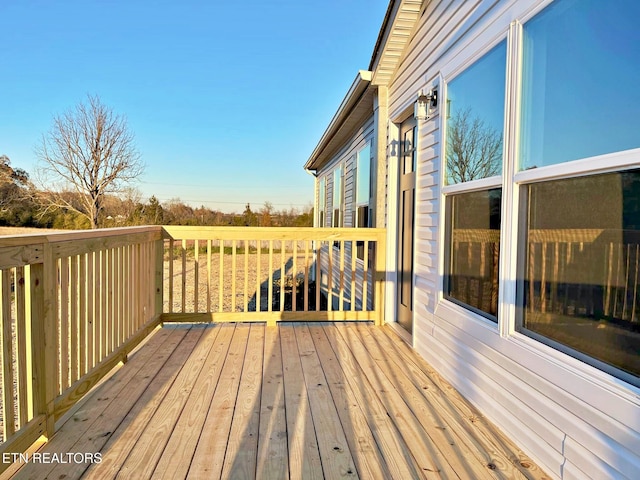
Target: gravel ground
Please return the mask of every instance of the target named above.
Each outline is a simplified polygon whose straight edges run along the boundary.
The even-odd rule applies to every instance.
[[[266,311],[269,283],[269,255],[262,252],[259,262],[257,253],[246,254],[241,253],[236,256],[236,271],[235,310],[233,306],[234,296],[232,290],[234,272],[232,254],[223,254],[222,281],[222,307],[220,311],[220,253],[213,253],[211,257],[211,271],[209,276],[207,258],[206,254],[200,254],[197,267],[193,254],[187,256],[185,272],[185,313],[200,312],[219,312],[245,311],[245,284],[246,290],[247,311],[256,311],[256,293],[258,289],[258,278],[260,283],[260,310]],[[164,277],[165,279],[164,312],[182,312],[183,282],[182,258],[174,258],[172,283],[173,287],[173,299],[170,311],[169,300],[170,296],[168,279],[170,276],[168,259],[165,259]],[[274,296],[283,273],[282,264],[284,260],[284,276],[289,278],[285,280],[289,286],[294,275],[292,253],[273,253],[273,268]],[[296,262],[296,275],[301,282],[305,273],[304,255],[299,255]],[[196,273],[198,289],[196,297]],[[208,297],[210,297],[210,309],[208,303]],[[209,281],[209,294],[207,295]]]

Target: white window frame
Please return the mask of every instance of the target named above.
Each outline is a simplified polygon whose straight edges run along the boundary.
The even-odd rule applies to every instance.
[[[457,194],[484,191],[496,188],[502,188],[501,231],[500,259],[502,255],[502,243],[503,239],[505,206],[504,189],[505,166],[509,149],[506,141],[503,141],[503,171],[501,175],[450,185],[444,185],[445,173],[442,174],[441,202],[439,250],[440,254],[439,271],[438,305],[436,309],[445,308],[454,314],[468,316],[488,327],[496,330],[500,329],[502,316],[501,303],[502,288],[499,288],[498,306],[496,320],[487,317],[451,300],[447,299],[445,295],[446,262],[446,251],[448,247],[446,235],[448,220],[446,214],[447,197]],[[448,99],[448,84],[473,65],[502,42],[506,42],[507,49],[505,70],[506,74],[505,85],[505,100],[503,130],[505,140],[508,134],[510,71],[509,33],[499,30],[482,48],[478,50],[465,61],[457,64],[452,68],[442,70],[440,79],[441,91],[441,98]],[[446,104],[441,114],[442,149],[440,171],[446,172],[447,116]],[[502,262],[499,258],[499,280],[500,278]]]

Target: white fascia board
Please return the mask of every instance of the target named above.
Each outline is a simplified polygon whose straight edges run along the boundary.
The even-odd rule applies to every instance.
[[[372,78],[372,72],[365,70],[359,70],[356,77],[321,138],[311,155],[304,166],[305,170],[316,170],[319,162],[326,147],[329,142],[352,112],[353,107],[358,103],[358,101],[369,86]]]

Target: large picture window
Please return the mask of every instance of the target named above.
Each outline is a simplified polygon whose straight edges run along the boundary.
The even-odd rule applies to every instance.
[[[531,338],[640,387],[640,134],[640,61],[640,29],[636,26],[640,13],[640,1],[620,0],[614,3],[595,0],[554,0],[523,23],[512,22],[504,34],[508,37],[479,57],[465,58],[465,49],[475,47],[476,39],[469,39],[442,69],[444,92],[442,201],[444,220],[442,309],[452,309],[451,302],[497,323],[499,332],[529,343]]]
[[[446,195],[446,222],[447,238],[444,294],[446,298],[460,304],[492,320],[497,322],[498,282],[498,267],[500,246],[501,186],[502,180],[504,115],[506,71],[506,43],[504,40],[450,82],[447,87],[446,120],[446,182],[448,186],[442,190]]]
[[[556,0],[522,27],[521,104],[519,118],[519,157],[513,159],[517,166],[512,188],[519,190],[519,237],[515,243],[518,259],[516,328],[523,333],[637,385],[640,381],[640,172],[637,168],[640,161],[633,149],[640,147],[640,90],[636,87],[640,69],[640,31],[635,23],[640,14],[640,3],[633,0],[620,0],[614,4],[592,0]],[[608,89],[611,93],[594,102],[592,93]]]

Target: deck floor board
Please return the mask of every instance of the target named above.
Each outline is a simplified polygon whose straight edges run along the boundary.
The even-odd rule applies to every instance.
[[[430,440],[431,444],[437,446],[440,466],[446,462],[445,468],[439,467],[446,472],[464,472],[463,478],[491,479],[490,469],[474,469],[468,472],[468,466],[475,463],[469,456],[470,451],[458,443],[456,438],[450,431],[448,423],[444,421],[441,414],[430,402],[426,402],[420,388],[406,373],[406,369],[394,362],[391,356],[386,354],[386,349],[382,347],[378,339],[372,335],[371,329],[349,328],[349,332],[356,335],[375,362],[377,368],[388,381],[384,388],[397,391],[408,408],[419,422],[423,429],[415,429],[420,432],[424,431]],[[410,442],[410,448],[417,444],[426,442]]]
[[[219,326],[215,342],[205,362],[192,392],[164,450],[152,477],[166,479],[185,478],[196,446],[201,434],[206,415],[218,382],[234,330],[234,325],[226,324]]]
[[[162,404],[166,394],[172,385],[180,370],[184,366],[203,333],[204,329],[190,329],[181,342],[158,373],[152,377],[153,371],[148,374],[153,380],[132,408],[128,409],[123,406],[120,413],[122,420],[118,427],[109,438],[105,445],[101,450],[102,456],[101,462],[92,464],[87,470],[85,477],[91,479],[107,479],[116,477],[133,449],[138,443],[140,437]],[[55,444],[55,437],[45,448]]]
[[[238,393],[222,473],[222,478],[255,478],[259,434],[260,404],[262,382],[264,338],[265,334],[263,325],[253,324],[249,334],[247,350],[244,361]]]
[[[374,388],[364,374],[348,344],[336,328],[324,327],[325,333],[334,350],[336,356],[339,360],[343,375],[349,385],[354,395],[354,399],[365,416],[368,424],[391,474],[391,478],[425,478],[415,459],[411,454],[405,439],[392,421],[390,414],[380,401],[371,401],[377,398]]]
[[[235,330],[214,396],[211,402],[201,434],[188,473],[188,478],[201,479],[211,479],[220,478],[227,449],[241,377],[250,329],[249,324],[239,324]]]
[[[101,463],[85,464],[28,463],[14,475],[15,479],[148,478],[197,479],[238,478],[284,479],[315,478],[391,478],[402,480],[417,478],[547,478],[541,470],[470,405],[389,328],[363,324],[317,323],[268,326],[260,324],[168,325],[158,331],[111,378],[100,385],[39,452],[43,453],[101,453]]]
[[[505,478],[514,479],[527,478],[526,472],[519,471],[516,465],[527,460],[518,456],[524,454],[509,442],[504,443],[504,437],[495,435],[495,428],[480,417],[474,409],[421,358],[415,355],[408,345],[394,341],[394,333],[388,328],[383,329],[371,329],[370,333],[378,340],[381,349],[395,353],[390,357],[394,360],[396,368],[401,368],[417,388],[422,392],[434,415],[444,422],[453,436],[453,440],[463,450],[465,455],[472,457],[482,464],[500,465],[500,471],[504,473]],[[534,464],[530,468],[536,468]]]
[[[391,474],[387,467],[386,463],[365,416],[361,409],[362,399],[359,399],[347,380],[332,348],[321,326],[310,326],[309,329],[333,399],[348,444],[357,470],[361,478],[370,479],[390,478]]]
[[[282,353],[280,344],[279,327],[270,326],[265,328],[265,338],[263,364],[263,372],[260,411],[260,418],[256,478],[260,480],[277,480],[289,478],[289,471],[287,433]]]
[[[291,325],[284,325],[279,328],[281,341],[285,387],[285,411],[288,439],[290,478],[323,479],[322,467],[316,434],[314,428],[309,399],[300,358],[301,353],[298,348],[295,337],[295,327]]]
[[[359,478],[339,415],[313,341],[306,326],[302,325],[295,328],[296,336],[312,414],[313,426],[316,436],[321,459],[322,467],[325,478]]]

